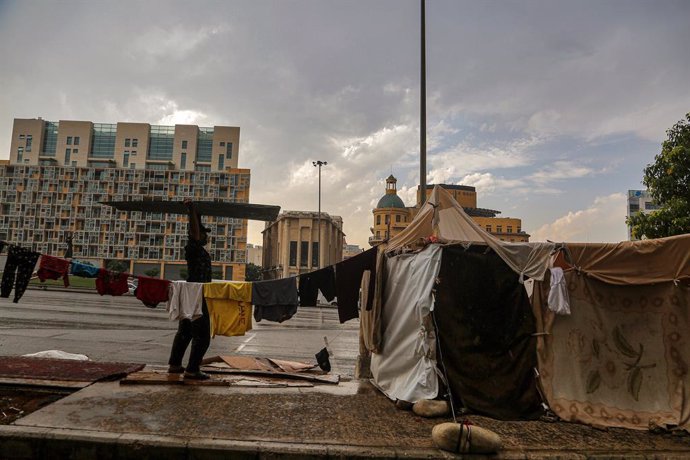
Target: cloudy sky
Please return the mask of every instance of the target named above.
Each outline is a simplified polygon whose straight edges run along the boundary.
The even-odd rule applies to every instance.
[[[323,171],[322,211],[343,216],[348,242],[365,246],[373,223],[371,210],[384,191],[384,179],[393,171],[403,200],[412,206],[418,177],[419,122],[419,0],[221,1],[208,2],[0,1],[0,158],[8,158],[13,118],[75,119],[102,122],[130,121],[163,124],[185,123],[241,126],[240,166],[252,169],[251,202],[279,205],[286,210],[317,210],[317,171],[310,163],[317,159],[329,162]],[[642,169],[658,152],[666,130],[690,110],[690,26],[690,2],[685,0],[505,1],[427,0],[428,181],[477,186],[479,206],[501,210],[503,216],[520,217],[533,240],[610,241],[625,239],[626,190],[641,187]],[[250,223],[249,242],[260,243],[262,223]]]

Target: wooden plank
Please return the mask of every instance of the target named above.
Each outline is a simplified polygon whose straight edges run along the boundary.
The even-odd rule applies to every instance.
[[[147,372],[144,371],[131,374],[126,378],[120,381],[120,385],[180,385],[203,386],[226,386],[279,388],[290,387],[300,388],[303,387],[313,387],[313,384],[308,382],[298,382],[281,379],[265,378],[250,378],[239,375],[214,376],[210,379],[204,381],[184,379],[182,374],[170,374],[159,372]]]
[[[321,383],[334,384],[338,384],[340,379],[340,375],[317,375],[306,373],[293,373],[269,371],[232,369],[225,369],[204,367],[202,370],[211,374],[236,374],[247,375],[270,376],[277,378],[303,380]]]
[[[265,221],[274,221],[277,219],[281,206],[243,203],[233,203],[209,201],[195,201],[194,203],[199,214],[206,216],[211,216],[235,218]],[[182,201],[146,200],[148,201],[104,201],[100,203],[122,211],[137,211],[151,213],[188,214],[188,210]]]

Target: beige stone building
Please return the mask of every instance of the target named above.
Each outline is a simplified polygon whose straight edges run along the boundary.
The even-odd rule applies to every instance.
[[[219,126],[208,128],[187,125],[161,126],[138,123],[103,124],[86,121],[48,121],[40,119],[15,119],[13,130],[9,163],[0,165],[0,238],[32,248],[42,253],[59,256],[64,255],[66,236],[73,233],[74,257],[102,265],[109,261],[117,261],[131,272],[138,274],[156,273],[170,279],[181,279],[186,266],[183,249],[187,236],[186,216],[117,211],[107,206],[99,205],[99,201],[157,199],[181,200],[186,196],[202,201],[249,202],[250,170],[238,168],[239,128]],[[247,220],[204,217],[204,224],[211,229],[210,251],[215,278],[244,280],[247,253],[246,248]]]
[[[500,211],[477,207],[477,194],[474,186],[439,184],[447,190],[462,207],[466,213],[480,226],[503,241],[520,242],[529,241],[529,235],[522,230],[521,218],[497,217]],[[397,179],[391,175],[386,180],[386,190],[373,211],[374,224],[371,228],[372,235],[369,239],[370,245],[374,246],[398,234],[411,222],[418,211],[418,207],[406,207],[403,201],[397,194]],[[425,192],[428,199],[435,185],[429,184]],[[418,187],[417,193],[418,197],[420,192]]]
[[[263,232],[263,279],[274,279],[288,277],[315,270],[342,261],[344,238],[342,217],[331,215],[321,212],[321,221],[320,244],[324,250],[319,252],[319,241],[317,237],[318,221],[318,212],[288,211],[280,214],[277,220],[267,224]]]
[[[249,243],[246,245],[247,249],[247,263],[251,263],[258,266],[262,266],[263,260],[262,262],[263,254],[263,247],[258,245],[250,244]]]

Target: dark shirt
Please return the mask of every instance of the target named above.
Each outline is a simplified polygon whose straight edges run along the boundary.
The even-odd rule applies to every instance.
[[[203,283],[212,281],[212,273],[211,258],[209,254],[200,242],[191,238],[190,238],[185,248],[185,258],[187,262],[187,267],[188,271],[187,278],[187,282],[194,282]]]
[[[340,322],[343,323],[351,319],[358,317],[358,304],[363,273],[367,270],[371,270],[367,310],[371,309],[371,305],[375,288],[377,248],[372,248],[366,251],[346,260],[336,264],[336,293],[338,305],[338,310]]]

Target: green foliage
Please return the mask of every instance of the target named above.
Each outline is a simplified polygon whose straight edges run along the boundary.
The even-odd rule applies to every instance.
[[[638,213],[627,219],[627,223],[632,226],[632,232],[635,237],[657,238],[686,233],[690,233],[690,112],[685,117],[667,131],[667,139],[663,142],[661,153],[655,156],[655,162],[646,166],[644,171],[645,175],[643,181],[659,209],[649,214]]]
[[[252,263],[247,263],[245,273],[245,281],[260,281],[262,278],[261,270],[262,271],[261,267]]]
[[[158,267],[154,267],[150,269],[145,271],[144,273],[146,276],[153,277],[158,277],[160,273],[160,269]]]
[[[129,268],[129,261],[116,260],[112,259],[106,261],[105,266],[106,269],[115,272],[127,272]]]
[[[217,269],[213,269],[215,270],[212,270],[212,275],[213,279],[217,279],[218,280],[222,279],[223,275],[222,274],[222,270]]]
[[[180,279],[185,280],[187,279],[188,275],[188,269],[186,268],[181,268],[180,271]]]

